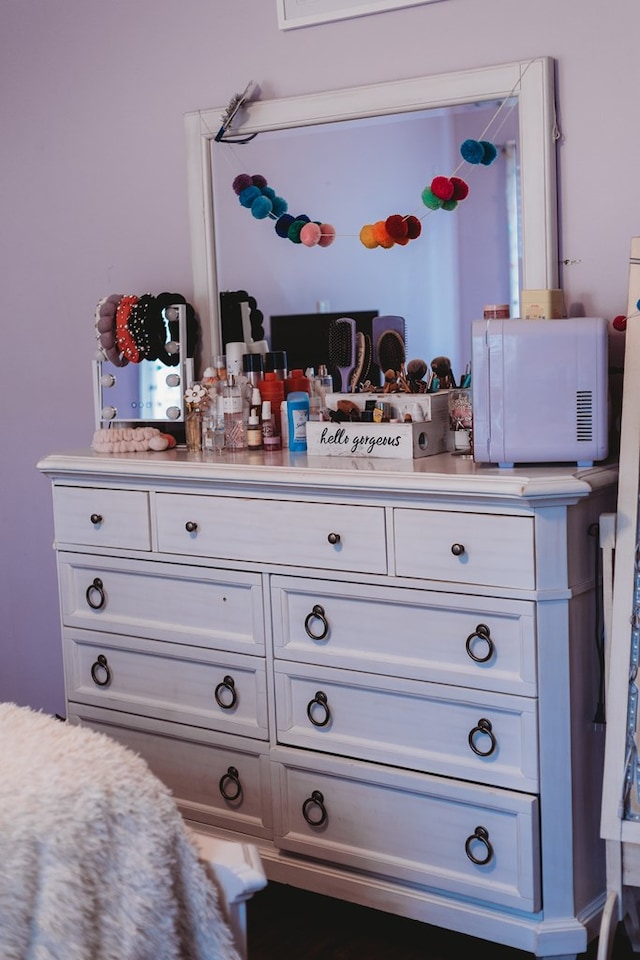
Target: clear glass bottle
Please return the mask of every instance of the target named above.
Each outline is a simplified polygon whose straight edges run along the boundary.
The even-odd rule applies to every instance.
[[[230,375],[223,392],[223,400],[225,435],[225,449],[240,450],[246,447],[245,425],[243,414],[243,394],[233,375]]]

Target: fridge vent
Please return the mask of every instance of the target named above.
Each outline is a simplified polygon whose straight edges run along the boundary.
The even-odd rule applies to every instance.
[[[593,395],[591,390],[583,390],[576,393],[576,439],[580,442],[589,442],[593,440]]]

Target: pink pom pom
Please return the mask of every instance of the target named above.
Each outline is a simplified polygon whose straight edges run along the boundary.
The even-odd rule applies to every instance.
[[[327,223],[321,223],[320,226],[321,235],[318,241],[318,245],[322,247],[326,247],[330,245],[334,242],[336,235],[335,227]]]
[[[321,236],[321,229],[319,225],[313,222],[309,222],[304,225],[301,230],[299,235],[301,243],[309,247],[313,246],[319,243]]]
[[[449,178],[442,176],[438,176],[433,179],[430,186],[431,191],[436,198],[443,200],[450,200],[453,196],[454,190],[454,186]]]

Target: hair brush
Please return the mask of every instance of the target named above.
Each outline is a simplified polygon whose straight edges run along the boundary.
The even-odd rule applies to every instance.
[[[356,326],[354,319],[345,317],[330,321],[328,336],[328,363],[334,382],[334,388],[338,392],[348,392],[350,377],[355,366]]]
[[[349,390],[354,393],[359,385],[371,379],[372,355],[372,348],[371,339],[368,335],[361,332],[356,332],[356,356],[355,367],[350,377],[349,384]]]
[[[394,330],[385,330],[378,339],[377,348],[377,353],[380,366],[383,374],[390,369],[397,373],[401,370],[406,358],[405,344],[401,334]]]

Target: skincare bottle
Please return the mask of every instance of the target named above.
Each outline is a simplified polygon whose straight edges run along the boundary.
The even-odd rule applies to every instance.
[[[260,450],[263,446],[263,431],[261,422],[257,412],[253,409],[248,420],[246,435],[247,449],[252,450]]]
[[[242,392],[236,381],[234,375],[230,375],[223,392],[223,401],[225,432],[225,448],[233,450],[244,449],[246,445],[243,412],[243,399]]]
[[[261,418],[262,434],[262,444],[265,451],[281,450],[281,438],[278,419],[273,415],[272,408],[272,404],[270,400],[264,400],[262,404]]]
[[[289,394],[287,398],[288,428],[288,446],[290,451],[294,452],[307,451],[307,443],[306,428],[309,417],[309,394],[305,391],[296,391]]]

